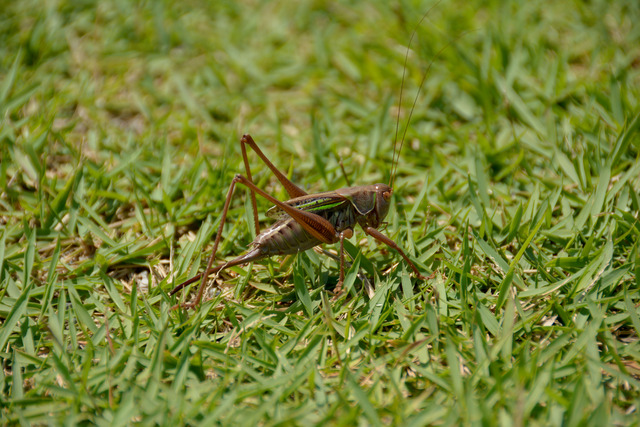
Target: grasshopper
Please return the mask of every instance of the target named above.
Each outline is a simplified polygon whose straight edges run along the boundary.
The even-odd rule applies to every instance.
[[[288,179],[264,154],[249,134],[241,137],[240,144],[246,175],[236,174],[228,190],[212,251],[205,271],[180,284],[169,292],[173,295],[191,283],[201,280],[196,299],[183,307],[194,307],[200,304],[208,277],[230,267],[245,264],[272,256],[295,254],[323,244],[339,244],[339,257],[340,265],[339,280],[334,291],[336,295],[340,294],[344,280],[344,240],[352,237],[356,225],[360,226],[364,232],[398,252],[420,280],[427,280],[405,253],[394,241],[379,231],[388,212],[393,191],[392,187],[398,160],[394,143],[394,165],[388,184],[381,183],[370,185],[350,187],[314,194],[308,194]],[[256,236],[245,253],[229,261],[214,267],[213,263],[217,252],[230,203],[237,183],[246,186],[250,193]],[[246,146],[250,147],[267,166],[283,186],[291,199],[282,202],[263,191],[253,183]],[[259,227],[256,193],[275,205],[267,211],[267,216],[277,220],[274,224],[261,232]],[[397,154],[399,157],[416,101],[426,78],[425,73],[412,107]],[[400,95],[401,104],[409,48],[408,47]],[[400,113],[398,108],[398,119],[396,125],[396,142]],[[415,29],[409,44],[415,34]]]

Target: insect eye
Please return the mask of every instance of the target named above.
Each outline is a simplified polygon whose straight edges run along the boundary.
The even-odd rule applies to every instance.
[[[391,191],[386,191],[382,194],[385,201],[389,202],[391,198]]]

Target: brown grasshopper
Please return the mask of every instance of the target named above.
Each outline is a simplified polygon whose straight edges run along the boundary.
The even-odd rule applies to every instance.
[[[212,252],[204,272],[176,286],[169,294],[173,295],[191,283],[201,280],[195,301],[183,306],[194,307],[200,303],[208,276],[226,268],[259,260],[276,255],[287,255],[305,251],[322,244],[340,243],[339,257],[340,261],[339,280],[334,292],[339,295],[344,281],[344,239],[353,237],[353,228],[359,224],[366,234],[396,250],[407,263],[420,280],[427,280],[399,246],[392,240],[378,230],[387,214],[392,194],[392,187],[397,167],[396,144],[394,144],[394,157],[395,165],[388,185],[382,183],[371,185],[343,188],[333,191],[314,194],[308,194],[288,179],[263,153],[250,135],[244,135],[240,141],[246,176],[238,174],[232,180],[226,198]],[[230,203],[235,187],[239,183],[249,188],[250,192],[256,236],[247,252],[223,264],[213,267],[214,262]],[[247,145],[253,149],[281,183],[292,199],[285,201],[281,201],[266,193],[253,183],[246,149]],[[267,212],[267,217],[278,219],[276,223],[261,232],[259,228],[256,193],[275,205]],[[397,154],[400,154],[412,113],[429,70],[427,67],[412,106]],[[401,103],[405,76],[403,72],[399,103]],[[398,108],[398,119],[396,123],[396,141],[397,141],[400,110]],[[405,73],[409,50],[408,47],[405,59]],[[409,47],[416,32],[415,29],[409,42]],[[428,11],[418,24],[417,29],[427,15]]]

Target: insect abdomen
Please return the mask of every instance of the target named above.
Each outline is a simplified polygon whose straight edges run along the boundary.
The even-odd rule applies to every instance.
[[[277,222],[257,236],[253,242],[253,246],[259,249],[265,256],[294,254],[305,251],[323,243],[317,239],[306,231],[298,222],[289,217]],[[356,214],[351,204],[347,204],[337,209],[330,209],[314,212],[329,221],[334,227],[338,233],[348,228],[353,228],[356,223]]]

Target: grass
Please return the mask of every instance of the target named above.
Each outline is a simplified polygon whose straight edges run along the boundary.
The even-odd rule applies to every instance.
[[[2,424],[225,424],[300,425],[308,424],[637,425],[640,400],[640,249],[640,31],[640,8],[636,1],[442,2],[433,7],[419,29],[408,57],[401,129],[423,75],[427,74],[399,159],[394,202],[385,231],[433,278],[426,283],[413,279],[398,255],[357,232],[346,248],[356,259],[347,276],[347,292],[332,303],[324,289],[335,285],[339,271],[334,260],[311,252],[227,270],[196,311],[169,310],[178,301],[188,300],[194,292],[168,297],[171,287],[203,270],[231,177],[242,170],[239,136],[250,132],[271,159],[310,192],[389,180],[398,98],[406,49],[413,27],[433,4],[428,2],[164,2],[28,0],[6,4],[0,16],[0,330]],[[218,261],[241,254],[252,240],[250,205],[242,189],[233,200]],[[251,155],[256,183],[274,196],[287,199],[274,177]],[[356,273],[364,273],[375,286],[373,298],[368,297]]]

